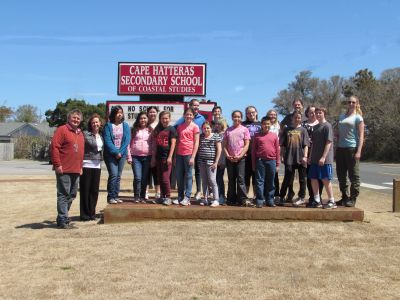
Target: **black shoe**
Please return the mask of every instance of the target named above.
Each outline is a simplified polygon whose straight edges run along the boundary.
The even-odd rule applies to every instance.
[[[80,220],[84,222],[89,221],[90,221],[91,218],[90,218],[86,216],[82,217],[80,217]]]
[[[335,203],[337,204],[335,205],[340,206],[345,206],[347,201],[350,199],[347,198],[343,198]]]
[[[350,199],[346,201],[345,204],[346,207],[354,207],[356,202],[355,200],[351,199]]]
[[[310,205],[306,207],[310,208],[322,208],[322,206],[321,202],[312,201],[312,202],[308,204]]]

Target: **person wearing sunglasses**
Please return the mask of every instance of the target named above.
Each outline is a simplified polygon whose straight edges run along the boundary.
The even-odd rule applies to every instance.
[[[336,170],[339,183],[339,187],[342,195],[341,200],[336,203],[340,206],[354,207],[359,194],[360,186],[359,163],[364,142],[364,122],[359,100],[356,96],[351,96],[347,102],[347,110],[345,114],[340,115],[338,125],[338,135],[336,155]],[[351,185],[350,186],[350,195],[348,191],[347,175],[349,177]]]

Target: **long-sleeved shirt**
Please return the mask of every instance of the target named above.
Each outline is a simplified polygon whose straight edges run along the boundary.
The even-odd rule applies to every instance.
[[[61,166],[63,170],[63,173],[80,173],[82,168],[84,153],[84,138],[83,134],[79,128],[75,130],[68,124],[61,126],[57,128],[52,139],[51,148],[51,157],[54,168],[60,167]]]

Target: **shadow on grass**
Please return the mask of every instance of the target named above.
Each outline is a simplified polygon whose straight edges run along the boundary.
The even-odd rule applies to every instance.
[[[45,220],[45,221],[39,223],[35,223],[25,224],[18,226],[14,227],[17,229],[25,228],[34,229],[41,229],[50,228],[57,229],[57,223],[54,221]]]

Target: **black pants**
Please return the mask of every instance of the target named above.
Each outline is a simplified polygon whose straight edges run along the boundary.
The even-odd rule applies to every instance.
[[[245,159],[245,183],[247,191],[249,191],[250,184],[250,180],[253,186],[253,188],[254,190],[256,185],[255,180],[255,173],[253,172],[252,165],[252,158],[250,154],[248,153]]]
[[[276,197],[279,196],[279,175],[278,173],[280,172],[276,172],[275,175],[274,182],[275,188],[275,192],[274,196]]]
[[[196,193],[201,193],[201,183],[200,166],[198,160],[198,154],[196,154],[194,166],[195,175],[196,187]]]
[[[89,220],[87,219],[95,218],[96,212],[96,207],[98,198],[101,169],[95,168],[83,168],[83,173],[80,178],[80,218],[84,220]]]
[[[284,179],[281,188],[280,193],[280,197],[283,198],[286,196],[287,191],[290,186],[291,182],[292,184],[294,180],[295,171],[296,169],[298,170],[299,178],[299,183],[300,187],[298,195],[301,198],[305,198],[306,188],[306,167],[300,164],[295,164],[297,165],[285,165],[285,170]],[[289,189],[289,193],[290,195],[290,191]],[[288,197],[290,196],[289,194]]]
[[[243,158],[238,162],[232,162],[227,159],[226,164],[227,171],[228,175],[228,183],[227,202],[230,204],[239,204],[239,205],[243,204],[246,199],[247,201],[247,192],[245,182],[245,159]]]

